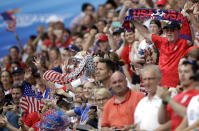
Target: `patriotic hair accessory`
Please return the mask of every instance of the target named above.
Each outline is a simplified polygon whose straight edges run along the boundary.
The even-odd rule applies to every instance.
[[[43,113],[43,114],[40,121],[41,125],[41,130],[52,130],[61,131],[65,130],[68,126],[69,125],[69,121],[67,115],[60,110],[56,110],[52,109],[54,110],[49,110]]]

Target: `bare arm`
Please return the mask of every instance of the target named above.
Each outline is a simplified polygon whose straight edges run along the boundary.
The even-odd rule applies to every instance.
[[[133,24],[134,24],[136,28],[140,33],[143,37],[151,41],[152,41],[152,37],[151,39],[152,35],[145,27],[135,20],[133,20]]]
[[[116,52],[119,57],[121,57],[121,54],[124,47],[124,44],[122,44],[118,50]]]
[[[21,54],[25,53],[24,52],[24,49],[21,42],[17,33],[15,33],[15,37],[19,46],[20,50],[21,50]]]
[[[75,110],[71,110],[64,112],[68,115],[67,116],[71,117],[69,116],[75,116],[76,115],[74,111]]]
[[[198,131],[199,127],[199,121],[198,119],[195,123],[188,127],[183,130],[184,131],[188,131],[192,130],[196,128]],[[187,124],[187,123],[186,122],[186,124]]]
[[[176,129],[175,131],[181,131],[187,127],[187,116],[185,116],[180,124]]]
[[[194,26],[197,31],[198,33],[199,31],[199,24],[196,17],[192,14],[190,14],[190,19]]]
[[[121,23],[123,20],[123,18],[127,8],[128,7],[124,6],[123,7],[119,14],[119,19]]]
[[[90,35],[89,35],[87,40],[86,41],[84,45],[83,43],[83,50],[86,51],[88,50],[91,45],[92,45],[94,41],[95,35],[97,32],[95,29],[93,29],[90,31]]]
[[[165,104],[161,104],[161,105],[158,112],[158,120],[160,124],[163,124],[168,121],[168,116],[166,112],[166,105]]]
[[[132,79],[128,69],[128,65],[126,63],[123,67],[122,65],[122,68],[124,72],[125,75],[130,82],[131,83],[132,83]]]
[[[171,127],[171,121],[166,122],[168,123],[163,124],[159,127],[156,129],[154,130],[157,131],[169,131]]]
[[[171,108],[175,111],[175,113],[181,117],[184,117],[186,114],[186,107],[178,103],[172,99],[171,98],[167,98],[168,104],[170,104]]]

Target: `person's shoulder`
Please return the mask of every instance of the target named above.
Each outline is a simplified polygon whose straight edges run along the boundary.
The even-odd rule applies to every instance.
[[[135,91],[131,90],[131,94],[135,96],[141,96],[145,97],[146,96],[142,93],[138,91]]]
[[[116,98],[113,97],[111,98],[106,102],[104,106],[108,107],[106,106],[112,106],[114,103],[114,99]]]

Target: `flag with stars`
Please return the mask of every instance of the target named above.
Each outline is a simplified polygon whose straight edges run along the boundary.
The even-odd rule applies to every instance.
[[[50,91],[49,88],[46,88],[45,93],[44,91],[44,96],[40,91],[37,95],[34,90],[32,90],[31,86],[28,84],[24,84],[23,96],[22,96],[21,100],[20,104],[21,102],[21,109],[26,112],[29,113],[36,112],[42,109],[44,105],[44,104],[41,99],[44,98],[44,99],[48,99],[49,97],[49,95],[48,95]]]
[[[7,29],[7,31],[14,32],[15,32],[16,28],[16,18],[12,15],[15,13],[19,12],[19,9],[13,9],[15,10],[6,11],[2,13],[1,14],[2,17],[5,21],[8,26]]]

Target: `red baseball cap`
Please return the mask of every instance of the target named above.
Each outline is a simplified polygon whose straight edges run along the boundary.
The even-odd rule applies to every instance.
[[[157,6],[165,6],[167,2],[167,0],[157,0],[156,2]]]
[[[108,39],[107,35],[103,34],[99,37],[99,40],[97,41],[108,41]]]

